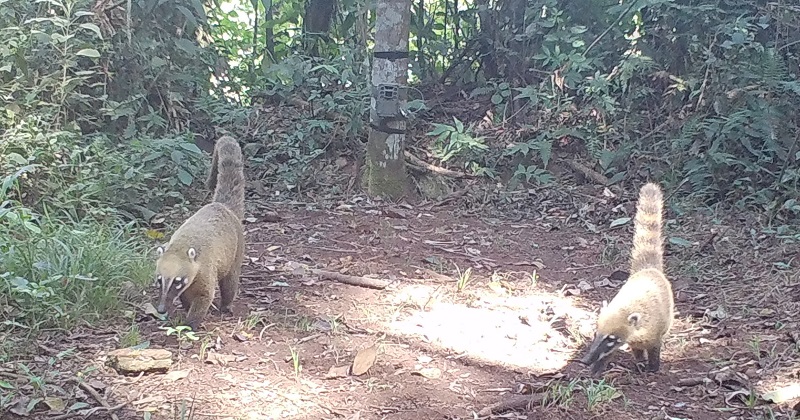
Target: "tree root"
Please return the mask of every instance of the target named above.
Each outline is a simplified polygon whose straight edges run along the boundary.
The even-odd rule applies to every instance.
[[[564,161],[569,167],[575,171],[581,173],[585,177],[595,182],[606,186],[610,184],[610,180],[605,176],[596,171],[573,159],[568,159]]]
[[[533,406],[541,405],[544,400],[546,393],[536,393],[538,394],[524,395],[512,395],[509,399],[498,402],[482,409],[478,412],[478,416],[487,416],[512,410],[528,409]]]
[[[434,165],[426,162],[418,158],[409,152],[408,151],[404,151],[405,156],[414,166],[422,168],[428,171],[439,175],[456,178],[475,178],[475,176],[466,173],[455,171]]]
[[[376,289],[384,289],[389,285],[389,281],[358,276],[347,275],[336,272],[318,269],[308,269],[311,273],[325,279],[331,280],[350,285]]]

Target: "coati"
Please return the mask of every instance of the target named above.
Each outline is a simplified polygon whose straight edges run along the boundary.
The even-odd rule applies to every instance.
[[[243,158],[240,146],[231,136],[222,136],[216,143],[213,153],[211,170],[206,181],[206,186],[214,191],[212,202],[204,206],[186,220],[173,234],[167,244],[158,248],[155,286],[161,290],[157,311],[163,315],[178,296],[187,313],[187,324],[196,332],[211,305],[217,284],[220,288],[221,302],[220,311],[230,313],[230,305],[238,293],[241,268],[245,247],[242,220],[244,216],[244,187]]]
[[[663,339],[669,331],[673,322],[674,300],[671,284],[664,274],[662,226],[663,195],[659,186],[653,183],[647,183],[640,190],[634,223],[634,235],[630,263],[630,275],[628,279],[608,305],[601,309],[598,317],[595,337],[581,362],[590,367],[593,375],[601,373],[605,368],[612,354],[626,342],[632,350],[638,366],[647,358],[646,371],[657,372],[660,367],[660,355]]]

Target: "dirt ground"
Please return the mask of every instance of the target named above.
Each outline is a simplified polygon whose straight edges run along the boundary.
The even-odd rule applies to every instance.
[[[173,350],[176,359],[170,374],[120,375],[104,365],[107,352],[116,348],[128,327],[75,331],[67,339],[42,340],[43,358],[73,346],[79,352],[70,361],[89,373],[93,386],[119,419],[462,419],[485,418],[524,419],[719,419],[792,418],[794,399],[777,405],[763,400],[763,394],[793,383],[798,375],[797,317],[798,246],[761,230],[758,220],[742,220],[717,214],[667,212],[667,267],[675,289],[678,315],[662,356],[662,370],[654,374],[636,373],[630,352],[622,352],[602,380],[592,378],[578,361],[593,333],[594,315],[604,299],[609,301],[624,280],[632,230],[631,222],[610,228],[611,221],[632,216],[636,190],[614,198],[601,189],[583,188],[557,193],[546,189],[506,195],[488,204],[476,190],[443,202],[415,205],[376,203],[362,197],[270,204],[282,220],[265,222],[264,207],[249,207],[246,231],[249,251],[234,316],[211,312],[197,341],[182,344],[159,328],[160,322],[143,315],[136,318],[140,336],[152,347]],[[355,286],[303,273],[301,265],[357,276],[377,277],[391,282],[383,291]],[[331,369],[350,365],[359,351],[372,347],[378,350],[374,364],[365,375],[325,378]],[[489,415],[477,415],[491,405],[518,401],[530,401]],[[77,401],[98,402],[78,387],[68,389]],[[107,418],[107,411],[99,410],[89,418]]]

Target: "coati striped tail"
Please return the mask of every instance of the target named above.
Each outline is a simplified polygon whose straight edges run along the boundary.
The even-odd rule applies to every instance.
[[[643,269],[654,268],[663,272],[663,249],[662,226],[663,196],[661,188],[657,184],[649,183],[640,188],[634,224],[635,229],[631,257],[631,275]]]
[[[244,218],[244,193],[245,183],[243,171],[243,157],[241,149],[236,140],[229,136],[223,136],[216,142],[213,154],[211,170],[206,182],[207,188],[214,191],[213,202],[218,202],[227,206],[240,220]]]

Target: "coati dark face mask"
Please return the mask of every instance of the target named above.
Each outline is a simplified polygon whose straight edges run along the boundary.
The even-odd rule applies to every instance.
[[[188,273],[184,273],[187,269],[175,269],[171,270],[159,270],[163,272],[157,273],[154,286],[160,290],[160,295],[159,302],[156,308],[160,314],[166,314],[174,301],[177,298],[190,286],[193,279]],[[188,249],[187,255],[190,262],[194,263],[196,259],[196,252],[193,247]],[[174,264],[166,264],[167,266],[174,267],[188,266],[188,264],[180,264],[179,262]],[[164,254],[164,249],[159,247],[158,252],[160,257]],[[169,271],[176,271],[177,273]]]
[[[188,286],[187,279],[186,277],[181,277],[165,278],[160,275],[158,275],[156,279],[156,285],[160,290],[160,297],[158,305],[156,309],[161,314],[166,314],[168,306],[185,291]]]
[[[618,336],[611,334],[607,334],[596,333],[595,337],[588,350],[580,362],[590,367],[591,374],[596,376],[604,371],[606,366],[612,355],[616,350],[624,344]]]

